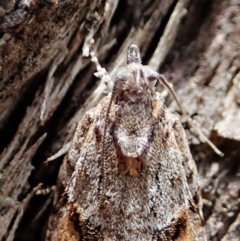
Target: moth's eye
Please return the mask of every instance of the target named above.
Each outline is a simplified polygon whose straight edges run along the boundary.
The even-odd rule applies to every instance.
[[[157,82],[157,78],[153,76],[147,76],[148,84],[149,82],[149,87],[151,88],[155,87],[155,86]]]
[[[123,90],[125,89],[124,86],[128,78],[128,69],[126,67],[122,67],[118,69],[117,69],[115,73],[113,74],[114,82],[116,83],[116,87],[119,89]]]
[[[147,81],[148,79],[149,88],[151,88],[155,87],[156,83],[157,83],[158,77],[159,74],[153,70],[148,66],[144,66],[144,70],[146,75]]]

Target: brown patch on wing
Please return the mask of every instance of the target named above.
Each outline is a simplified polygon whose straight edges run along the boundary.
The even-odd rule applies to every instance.
[[[173,175],[171,179],[170,180],[174,188],[175,187],[181,185],[182,185],[182,180],[181,176],[177,175]]]
[[[54,233],[53,232],[53,236],[48,240],[68,241],[76,241],[80,240],[79,232],[77,231],[73,221],[69,218],[70,216],[73,211],[68,205],[68,208],[66,212],[62,213],[62,215],[59,215],[59,216],[56,220],[58,224]]]
[[[128,174],[134,177],[139,177],[142,170],[142,163],[143,165],[142,161],[137,158],[138,159],[127,157],[125,159],[126,167],[125,171],[122,173],[120,173],[120,175],[124,175],[128,173],[130,173]]]
[[[153,109],[152,114],[154,118],[159,119],[163,111],[163,107],[160,103],[159,101],[152,101],[152,107]]]
[[[190,182],[190,185],[193,181],[194,173],[191,169],[187,176],[187,180],[189,184]]]
[[[54,236],[54,240],[63,241],[70,241],[89,240],[97,240],[95,241],[102,240],[102,239],[100,231],[100,227],[97,227],[93,225],[87,220],[86,221],[85,216],[81,208],[77,203],[73,204],[74,203],[68,203],[66,212],[63,213],[58,219],[58,223],[60,224],[59,229],[59,231],[55,233],[58,236]]]
[[[94,128],[94,132],[96,137],[96,140],[98,144],[102,141],[102,137],[101,133],[100,128],[99,126],[95,126]]]
[[[127,157],[122,154],[120,149],[118,149],[117,152],[118,159],[118,163],[119,175],[122,176],[129,174],[131,176],[135,177],[139,177],[144,167],[143,160],[141,157],[135,158]]]
[[[160,231],[156,234],[156,240],[163,241],[161,240],[168,241],[194,241],[194,239],[190,231],[190,225],[188,217],[188,213],[187,210],[181,210],[178,214],[176,218],[172,221],[170,225]]]

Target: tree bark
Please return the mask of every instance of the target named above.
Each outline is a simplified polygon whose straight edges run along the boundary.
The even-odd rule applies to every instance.
[[[240,205],[239,201],[240,191],[240,153],[239,149],[240,135],[240,66],[239,62],[240,42],[240,1],[234,0],[193,1],[187,0],[172,1],[156,0],[151,1],[127,0],[120,1],[114,0],[75,1],[71,0],[28,0],[12,1],[0,0],[0,7],[0,173],[0,240],[44,240],[47,222],[51,209],[53,193],[42,195],[35,195],[41,182],[43,188],[54,186],[63,155],[46,164],[44,160],[61,150],[66,151],[73,136],[77,123],[88,109],[96,105],[108,90],[94,75],[95,67],[87,55],[89,51],[89,41],[95,39],[94,49],[100,63],[111,73],[116,68],[125,64],[127,47],[134,42],[140,48],[144,64],[148,63],[154,69],[162,73],[173,85],[183,106],[201,130],[225,155],[220,157],[186,124],[186,129],[194,158],[198,167],[204,202],[203,208],[209,240],[240,240]],[[163,91],[168,108],[176,114],[179,112],[176,102]]]

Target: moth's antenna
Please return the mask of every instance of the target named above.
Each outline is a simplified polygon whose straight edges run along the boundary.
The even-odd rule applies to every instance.
[[[186,113],[182,107],[175,91],[171,86],[171,85],[164,76],[164,75],[159,74],[158,78],[161,83],[166,87],[174,98],[182,114],[186,116],[187,113]]]
[[[214,152],[220,156],[224,156],[224,153],[219,150],[203,133],[194,121],[189,117],[188,120],[187,120],[191,127],[197,132],[198,136],[210,146],[214,151]],[[167,88],[176,101],[179,108],[184,117],[188,117],[189,115],[188,114],[182,107],[176,93],[173,88],[172,88],[170,83],[168,82],[164,76],[159,74],[158,78],[161,83]]]

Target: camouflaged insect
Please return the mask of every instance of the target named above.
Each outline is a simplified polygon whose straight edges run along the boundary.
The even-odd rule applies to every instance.
[[[115,76],[112,92],[101,100],[97,106],[87,112],[78,125],[71,147],[60,170],[54,204],[54,211],[49,221],[47,239],[52,241],[99,240],[113,241],[118,240],[130,240],[143,241],[156,240],[171,241],[175,240],[198,241],[206,240],[205,231],[202,225],[201,202],[196,166],[191,155],[184,130],[180,122],[164,105],[160,95],[155,90],[156,81],[165,77],[153,71],[150,67],[142,65],[139,50],[136,45],[131,45],[128,50],[127,59],[127,67],[119,69]]]

